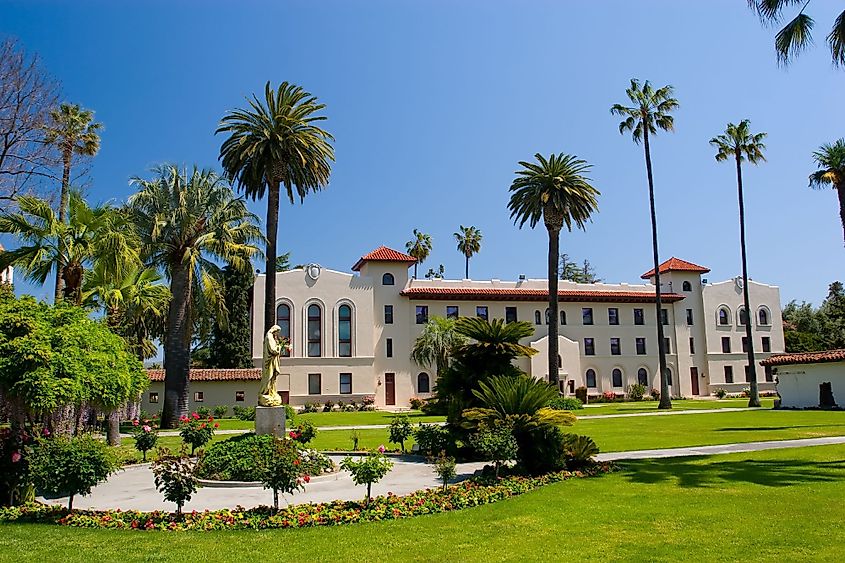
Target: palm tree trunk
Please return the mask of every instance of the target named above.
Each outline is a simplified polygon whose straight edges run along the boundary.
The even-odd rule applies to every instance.
[[[658,357],[660,377],[660,396],[659,409],[671,409],[672,407],[669,390],[663,327],[662,320],[662,304],[659,265],[658,239],[652,167],[648,132],[648,128],[643,126],[643,133],[644,145],[649,191],[650,214],[652,233],[652,244],[655,284],[655,293]]]
[[[267,239],[266,243],[265,282],[264,311],[264,330],[265,334],[276,322],[276,275],[277,241],[279,214],[280,181],[276,181],[270,188],[268,194],[266,220],[266,233]]]
[[[417,258],[417,260],[414,264],[414,272],[413,279],[417,279],[418,267],[419,261]]]
[[[840,218],[843,228],[843,238],[845,241],[845,182],[840,182],[842,183],[834,184],[834,188],[836,189],[838,196],[840,212]]]
[[[71,167],[72,153],[72,149],[64,149],[62,157],[63,161],[63,168],[59,207],[59,222],[66,223],[67,218],[67,212],[69,197],[69,180]],[[59,239],[60,260],[56,265],[56,272],[54,302],[56,302],[62,298],[64,286],[64,265],[61,261],[61,257],[64,253],[64,248],[63,241]]]
[[[548,336],[548,381],[558,387],[558,361],[559,349],[558,334],[559,330],[557,321],[559,314],[559,298],[558,293],[559,279],[558,262],[560,229],[549,229],[548,270],[549,302],[550,318]]]
[[[167,330],[164,346],[165,392],[161,423],[161,428],[176,428],[180,416],[187,415],[188,405],[191,323],[190,312],[191,293],[190,272],[186,266],[180,262],[171,265],[171,288],[172,298],[169,305]]]
[[[465,255],[465,279],[469,279],[469,255]]]
[[[746,250],[745,227],[744,198],[742,180],[740,154],[736,153],[736,164],[738,191],[741,253],[743,286],[743,296],[746,315],[746,323],[745,327],[747,347],[748,364],[746,368],[746,379],[750,384],[749,407],[761,407],[757,381],[757,372],[755,362],[753,337],[752,332],[753,315],[750,305],[748,283]]]

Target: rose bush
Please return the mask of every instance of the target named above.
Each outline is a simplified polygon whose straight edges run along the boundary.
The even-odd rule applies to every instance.
[[[191,455],[194,455],[196,449],[203,446],[210,441],[213,436],[215,429],[219,428],[219,424],[214,422],[214,418],[210,416],[203,418],[196,411],[189,416],[184,416],[180,417],[180,428],[179,432],[182,439],[185,443],[191,446]]]

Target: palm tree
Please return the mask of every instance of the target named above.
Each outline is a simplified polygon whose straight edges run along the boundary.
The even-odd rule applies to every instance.
[[[818,150],[813,153],[813,158],[819,169],[809,176],[810,187],[821,189],[830,186],[837,191],[839,203],[840,220],[843,228],[843,237],[845,237],[845,139],[841,138],[831,144],[827,143],[822,145]]]
[[[749,296],[746,253],[744,201],[741,164],[744,159],[755,165],[761,161],[766,161],[763,153],[765,147],[763,140],[767,133],[751,133],[749,120],[745,119],[738,125],[729,122],[724,133],[710,140],[710,144],[718,150],[715,157],[719,163],[731,158],[735,159],[738,191],[741,257],[742,263],[743,291],[744,306],[746,314],[746,321],[745,326],[746,332],[748,363],[746,370],[747,378],[750,383],[749,407],[760,407],[760,403],[757,380],[752,333],[752,317]]]
[[[96,155],[100,147],[100,134],[103,125],[93,121],[94,115],[92,111],[81,108],[78,104],[62,103],[58,109],[50,110],[50,123],[47,127],[45,133],[45,143],[55,145],[61,155],[62,165],[62,180],[59,207],[59,221],[66,222],[69,202],[70,184],[70,176],[74,155],[92,157]],[[55,300],[60,299],[62,291],[64,264],[59,263],[56,270]]]
[[[461,225],[458,232],[453,233],[457,243],[457,250],[465,256],[465,278],[469,280],[469,261],[472,256],[480,251],[482,238],[483,238],[482,232],[474,226],[466,227]]]
[[[262,198],[267,194],[265,266],[264,332],[275,324],[277,238],[281,185],[285,187],[290,204],[294,204],[294,191],[302,203],[307,194],[321,189],[327,185],[331,171],[330,162],[334,161],[333,136],[314,124],[327,118],[318,113],[326,107],[315,97],[298,86],[283,81],[275,92],[268,81],[265,86],[264,101],[260,101],[256,96],[248,99],[249,109],[232,110],[222,119],[216,132],[230,134],[221,146],[219,158],[226,173],[238,189],[254,200]]]
[[[614,104],[610,110],[612,114],[625,117],[619,125],[620,134],[630,131],[635,144],[643,142],[647,173],[652,234],[652,247],[656,293],[655,300],[658,354],[661,388],[659,409],[670,409],[672,405],[669,395],[668,378],[662,320],[662,307],[659,265],[658,238],[650,144],[650,135],[656,135],[658,130],[673,131],[674,123],[671,113],[679,107],[679,103],[673,96],[673,87],[668,85],[654,90],[648,80],[641,87],[638,79],[632,79],[626,93],[633,106]]]
[[[43,284],[53,269],[62,265],[63,297],[78,305],[82,303],[82,284],[86,270],[94,265],[111,275],[118,276],[140,263],[138,252],[139,245],[127,223],[127,216],[109,205],[90,207],[79,192],[72,190],[69,195],[69,210],[67,222],[60,221],[48,201],[32,196],[22,196],[18,198],[18,211],[3,213],[0,217],[0,232],[15,234],[20,238],[22,244],[17,248],[0,254],[0,270],[10,265],[21,267],[29,280]]]
[[[428,367],[435,366],[438,377],[445,371],[449,364],[450,359],[455,350],[466,342],[466,338],[456,331],[456,319],[433,316],[424,326],[422,331],[415,341],[410,354],[411,360],[421,366]]]
[[[788,64],[790,60],[812,44],[812,31],[815,21],[804,12],[810,0],[748,0],[748,4],[757,14],[764,24],[777,24],[782,21],[785,8],[800,4],[801,7],[797,15],[779,30],[775,38],[775,48],[779,64]],[[826,38],[831,52],[833,62],[835,66],[845,65],[845,10],[836,17],[834,24]]]
[[[261,253],[253,243],[262,240],[256,217],[248,211],[244,199],[236,197],[229,184],[212,171],[193,168],[192,172],[180,171],[175,165],[164,165],[155,169],[153,179],[133,178],[132,184],[140,190],[128,199],[144,253],[145,264],[160,270],[169,281],[172,298],[168,309],[164,346],[165,394],[161,423],[166,428],[174,427],[181,415],[187,414],[190,353],[195,308],[222,304],[221,280],[222,270],[213,260],[225,261],[240,271],[251,270],[251,258]]]
[[[432,240],[430,235],[421,232],[417,229],[413,229],[413,236],[414,238],[406,243],[406,249],[409,255],[416,259],[414,266],[414,279],[417,279],[418,265],[427,259],[432,249]]]
[[[534,155],[538,163],[520,162],[521,170],[517,171],[510,188],[511,195],[508,207],[511,212],[511,217],[520,228],[527,222],[533,229],[542,218],[548,232],[549,241],[548,254],[549,317],[556,320],[559,315],[559,297],[558,293],[559,271],[559,242],[561,229],[565,225],[571,233],[573,226],[583,230],[586,223],[597,209],[597,197],[601,193],[592,186],[586,174],[592,166],[572,155],[562,154],[553,154],[547,159],[538,153]],[[559,331],[558,322],[550,322],[548,338],[548,381],[556,386],[558,381]]]

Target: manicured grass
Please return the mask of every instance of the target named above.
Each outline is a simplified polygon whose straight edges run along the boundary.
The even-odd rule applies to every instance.
[[[641,401],[639,402],[627,402],[599,404],[575,411],[576,415],[581,416],[614,414],[625,414],[647,412],[657,412],[658,401]],[[726,399],[722,400],[675,400],[672,404],[672,411],[687,410],[704,410],[730,408],[746,408],[748,403],[748,399]],[[771,398],[762,398],[761,401],[763,408],[772,409],[774,400]]]
[[[0,560],[123,561],[215,560],[242,561],[271,558],[348,561],[439,561],[666,560],[683,561],[714,560],[840,560],[845,528],[841,524],[841,503],[845,493],[845,446],[830,446],[697,458],[682,458],[627,462],[623,472],[551,485],[518,497],[487,506],[405,520],[297,530],[168,533],[78,529],[44,525],[0,525]]]
[[[139,463],[143,462],[141,452],[135,449],[133,438],[123,438],[120,446],[113,448],[122,464]],[[157,443],[156,448],[147,452],[147,462],[157,459],[157,449],[160,447],[166,447],[173,453],[178,453],[182,445],[182,439],[178,436],[159,436]],[[212,437],[212,442],[223,440],[234,437],[232,434],[224,435],[218,434]],[[190,446],[188,446],[188,451],[190,454]]]
[[[316,426],[346,426],[385,425],[390,423],[397,414],[407,415],[411,423],[445,421],[445,416],[437,416],[427,415],[419,411],[409,411],[402,413],[395,413],[383,411],[362,411],[358,412],[305,413],[297,416],[310,421]]]

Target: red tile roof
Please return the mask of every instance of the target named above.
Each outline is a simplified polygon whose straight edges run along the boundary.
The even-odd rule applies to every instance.
[[[703,273],[710,272],[710,269],[675,257],[673,257],[659,265],[659,272],[662,274],[671,271],[681,271]],[[654,274],[654,270],[653,268],[641,276],[642,279],[650,279]]]
[[[760,364],[764,366],[775,366],[793,364],[808,364],[841,361],[845,360],[845,349],[830,350],[817,352],[808,352],[794,353],[776,354],[768,358],[761,361]]]
[[[380,247],[361,257],[352,268],[353,271],[359,271],[361,266],[368,261],[395,262],[404,262],[410,264],[417,262],[415,258],[409,255],[392,249],[385,246],[380,246]]]
[[[480,288],[412,287],[402,291],[401,295],[414,299],[437,300],[455,299],[462,300],[513,301],[531,301],[540,302],[548,300],[548,290],[536,289],[494,288]],[[560,302],[611,302],[634,303],[653,303],[656,295],[652,292],[634,291],[604,291],[560,290],[558,293]],[[684,299],[684,295],[672,293],[662,293],[661,298],[667,302],[674,302]]]
[[[261,380],[261,369],[257,368],[249,369],[191,369],[189,372],[189,381],[234,381]],[[161,369],[148,369],[147,371],[150,381],[157,382],[163,382],[165,377],[165,370]]]

